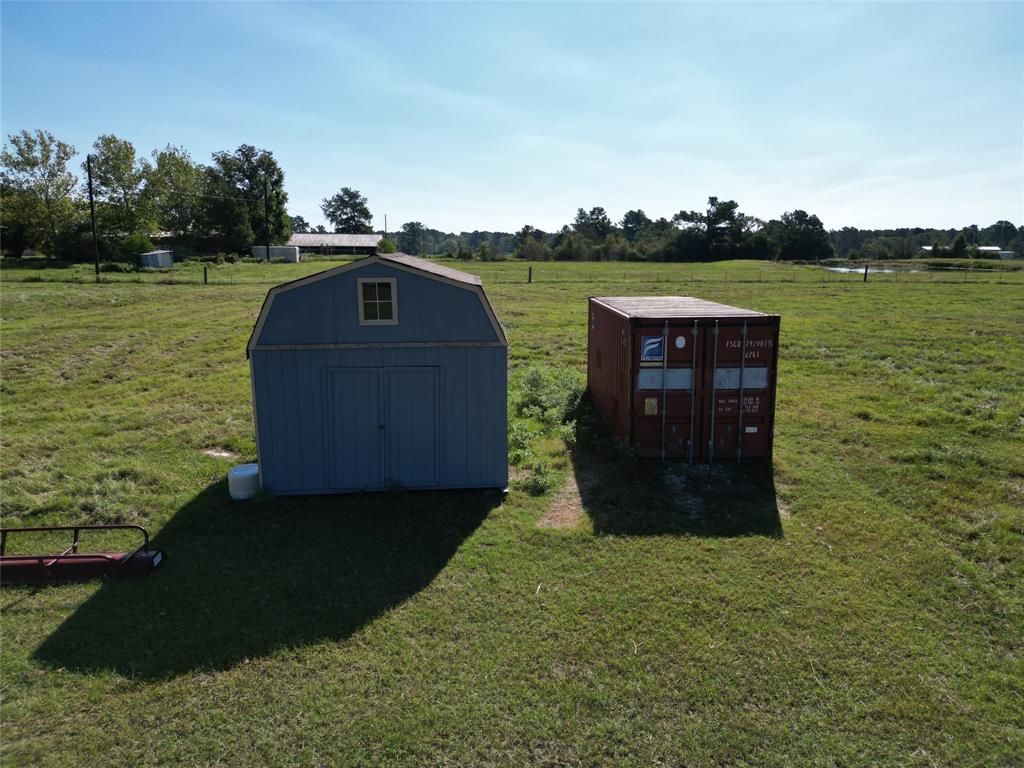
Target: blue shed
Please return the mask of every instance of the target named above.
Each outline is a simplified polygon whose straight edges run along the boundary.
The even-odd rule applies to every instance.
[[[507,340],[478,277],[405,254],[378,254],[270,289],[247,346],[252,379],[259,470],[262,486],[275,494],[307,494],[386,489],[394,485],[414,489],[465,488],[506,488],[508,477],[507,450]]]

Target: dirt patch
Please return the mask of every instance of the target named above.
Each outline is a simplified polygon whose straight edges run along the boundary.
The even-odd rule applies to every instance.
[[[566,483],[554,498],[545,514],[538,520],[537,527],[544,528],[563,529],[577,526],[583,515],[582,501],[579,486],[575,474],[570,473]]]
[[[221,459],[234,459],[238,458],[238,454],[226,448],[217,446],[202,448],[202,452],[208,456]]]
[[[776,497],[776,503],[780,518],[788,520],[792,518],[792,514],[788,503],[779,497]]]

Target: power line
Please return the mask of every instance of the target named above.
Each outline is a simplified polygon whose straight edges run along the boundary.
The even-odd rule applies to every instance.
[[[250,198],[203,193],[171,188],[167,189],[160,189],[159,187],[155,190],[157,194],[168,193],[213,199],[230,200],[251,203],[256,203],[260,202],[260,198]],[[151,188],[148,184],[145,191],[149,191]]]

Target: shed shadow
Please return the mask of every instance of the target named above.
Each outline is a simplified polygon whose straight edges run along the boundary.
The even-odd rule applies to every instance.
[[[781,538],[783,534],[776,494],[773,469],[770,461],[752,461],[740,464],[725,462],[712,464],[634,459],[620,442],[613,437],[587,399],[576,408],[577,442],[572,454],[572,465],[583,508],[598,535],[689,535],[711,537],[761,536]]]
[[[221,670],[284,648],[347,638],[387,610],[394,608],[429,585],[459,548],[501,500],[501,495],[470,491],[364,494],[310,497],[269,498],[243,503],[230,501],[225,481],[211,485],[180,509],[155,537],[152,546],[166,551],[167,559],[149,578],[107,582],[39,646],[34,657],[45,664],[80,671],[107,670],[143,679],[162,679],[197,670]]]

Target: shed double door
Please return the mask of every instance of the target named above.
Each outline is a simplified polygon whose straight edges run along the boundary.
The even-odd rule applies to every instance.
[[[340,490],[379,489],[392,485],[412,488],[435,486],[438,481],[438,367],[386,367],[382,368],[348,368],[331,370],[326,390],[328,422],[327,474],[330,486]]]

